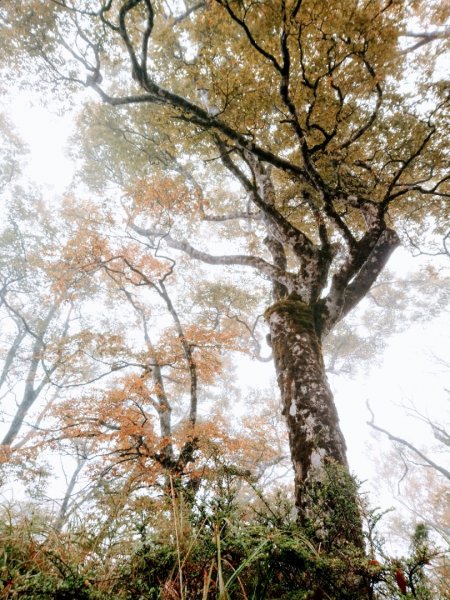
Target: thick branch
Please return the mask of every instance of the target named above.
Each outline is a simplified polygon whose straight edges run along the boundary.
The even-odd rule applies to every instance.
[[[276,209],[275,204],[273,185],[267,172],[257,158],[251,152],[244,152],[244,157],[253,174],[255,181],[251,181],[231,158],[229,151],[220,138],[216,137],[216,141],[221,151],[221,159],[225,167],[238,179],[245,189],[250,195],[251,199],[258,208],[262,211],[278,239],[289,246],[298,256],[304,259],[311,256],[314,252],[314,246],[307,236],[293,225]]]
[[[182,251],[191,257],[207,264],[229,266],[246,266],[254,268],[271,279],[285,285],[289,290],[293,291],[293,275],[285,272],[264,260],[258,257],[243,255],[228,255],[222,256],[212,255],[194,248],[189,242],[176,240],[168,234],[161,232],[156,232],[150,229],[142,228],[134,224],[130,224],[130,227],[139,234],[151,238],[157,236],[161,236],[170,248]]]
[[[282,271],[287,272],[287,259],[283,244],[276,239],[276,238],[269,234],[264,240],[264,243],[272,255],[273,264]],[[275,301],[287,296],[287,288],[275,281],[273,284],[273,293]]]
[[[333,283],[330,292],[323,302],[324,308],[324,318],[322,326],[322,332],[325,336],[339,320],[345,317],[368,292],[386,264],[393,251],[400,243],[398,236],[394,230],[387,228],[376,238],[376,243],[370,240],[370,230],[360,243],[359,250],[349,258],[345,265],[333,278]]]
[[[344,303],[340,319],[345,317],[366,295],[384,268],[392,253],[401,243],[397,234],[394,230],[387,228],[381,235],[376,245],[356,277],[348,287],[345,293]]]
[[[262,160],[284,171],[294,173],[305,181],[309,181],[307,173],[302,167],[278,156],[251,141],[247,136],[240,133],[215,116],[212,115],[202,108],[186,99],[165,89],[150,81],[146,86],[148,93],[137,95],[129,95],[121,97],[114,97],[105,92],[98,83],[92,82],[91,86],[107,104],[114,106],[145,103],[166,105],[180,110],[186,115],[185,119],[201,126],[206,129],[218,131],[237,144]]]

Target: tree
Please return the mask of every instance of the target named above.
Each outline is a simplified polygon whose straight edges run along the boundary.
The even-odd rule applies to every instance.
[[[209,309],[214,313],[210,316],[198,310],[200,287],[193,299],[184,294],[180,297],[171,289],[175,279],[182,288],[184,277],[180,267],[172,260],[149,256],[146,247],[120,229],[120,215],[106,227],[106,219],[98,219],[92,206],[89,219],[81,217],[77,223],[72,209],[69,218],[75,231],[63,251],[74,258],[70,267],[108,289],[108,301],[115,309],[115,320],[109,327],[117,329],[119,319],[127,325],[127,336],[122,341],[121,360],[112,366],[116,376],[79,392],[69,392],[50,410],[41,434],[42,443],[53,446],[57,443],[65,454],[76,453],[77,464],[57,521],[62,524],[72,495],[77,494],[73,507],[93,498],[99,485],[106,485],[127,505],[144,486],[150,494],[170,494],[171,487],[192,506],[197,493],[218,469],[228,470],[256,480],[264,471],[264,465],[278,459],[278,446],[272,442],[275,437],[265,418],[254,413],[252,431],[235,433],[236,424],[227,422],[222,392],[213,392],[220,386],[229,388],[226,401],[231,403],[234,399],[224,357],[224,351],[245,351],[245,335],[242,319],[237,320],[227,306],[226,287],[221,286],[221,299],[213,303],[209,287]],[[81,495],[75,490],[76,480],[87,461],[90,473],[84,480]],[[101,337],[106,346],[110,343],[106,335]]]
[[[2,413],[10,423],[0,442],[4,447],[10,447],[15,442],[29,411],[48,386],[52,375],[58,367],[62,357],[54,342],[56,331],[62,338],[66,334],[72,310],[67,310],[67,297],[62,288],[58,289],[51,272],[51,247],[56,231],[49,226],[48,215],[43,209],[39,219],[34,218],[34,229],[30,229],[30,215],[26,206],[28,201],[34,201],[39,206],[39,193],[35,190],[25,189],[21,184],[22,169],[26,148],[9,123],[2,118],[2,139],[5,149],[1,170],[1,197],[4,219],[0,236],[1,258],[0,309],[3,323],[1,341],[3,362],[0,377],[0,388],[2,396]]]
[[[372,429],[387,438],[392,444],[392,449],[387,458],[388,462],[382,467],[384,478],[396,490],[394,494],[408,510],[415,521],[420,520],[431,530],[437,533],[440,538],[448,545],[450,530],[448,503],[446,499],[450,477],[450,472],[446,465],[446,461],[450,440],[447,424],[444,417],[439,414],[445,412],[442,407],[438,409],[439,404],[435,402],[433,418],[428,414],[424,414],[413,405],[404,407],[405,417],[424,424],[431,435],[420,444],[410,436],[406,436],[390,431],[376,423],[374,413],[370,407],[371,419],[368,423]]]
[[[373,413],[369,425],[377,432],[390,440],[393,444],[391,451],[378,459],[379,473],[384,483],[388,485],[394,498],[400,503],[402,510],[395,512],[388,521],[388,532],[404,543],[412,541],[413,556],[402,560],[403,568],[407,578],[407,585],[414,597],[422,597],[420,590],[425,575],[428,580],[422,592],[424,597],[448,597],[448,547],[450,528],[448,494],[448,482],[450,474],[443,459],[448,452],[449,441],[445,423],[433,420],[411,407],[405,410],[405,415],[424,422],[431,430],[434,439],[425,441],[426,447],[391,432],[376,424]]]
[[[56,209],[49,211],[40,198],[38,191],[27,191],[16,185],[14,191],[17,197],[6,199],[4,226],[0,234],[1,263],[0,294],[0,314],[2,319],[0,388],[2,420],[5,424],[0,441],[2,448],[2,459],[6,460],[16,451],[40,447],[42,441],[40,437],[47,417],[55,405],[75,389],[104,378],[117,370],[116,366],[125,352],[125,345],[117,325],[113,328],[92,315],[91,303],[102,299],[103,292],[77,264],[72,252],[76,250],[73,246],[64,220]],[[78,260],[88,251],[78,249]],[[18,455],[17,462],[22,462]]]
[[[266,296],[266,317],[288,431],[294,472],[297,506],[303,519],[307,517],[310,492],[321,478],[329,460],[346,467],[345,444],[323,366],[322,340],[369,292],[399,241],[398,231],[428,224],[438,232],[448,213],[445,203],[450,195],[448,171],[449,103],[447,87],[435,73],[436,61],[448,42],[444,35],[448,10],[433,4],[428,14],[439,33],[417,35],[411,46],[408,19],[420,14],[421,2],[379,1],[363,4],[351,0],[258,2],[227,0],[182,3],[174,9],[164,2],[141,0],[72,2],[65,0],[49,4],[36,1],[13,12],[3,8],[2,18],[15,25],[4,32],[6,50],[14,44],[44,62],[53,81],[92,88],[124,124],[146,120],[151,160],[160,166],[135,174],[125,183],[130,205],[130,227],[154,251],[181,252],[206,264],[253,268],[272,284],[272,292]],[[203,218],[211,224],[209,239],[215,237],[223,220],[248,224],[243,253],[217,255],[203,248],[191,220]],[[16,63],[32,71],[33,65],[19,49]],[[408,89],[405,85],[411,69],[417,72]],[[347,531],[347,538],[355,540],[355,531]],[[167,160],[162,177],[161,155]]]

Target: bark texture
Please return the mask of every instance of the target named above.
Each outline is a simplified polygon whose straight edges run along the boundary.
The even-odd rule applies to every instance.
[[[325,459],[332,459],[342,466],[347,466],[345,441],[339,426],[337,413],[326,376],[320,339],[316,330],[314,315],[310,306],[291,296],[272,305],[266,312],[266,318],[269,323],[272,348],[282,400],[282,410],[287,422],[291,454],[295,476],[296,503],[301,512],[304,507],[303,491],[307,483],[316,478],[320,478]]]

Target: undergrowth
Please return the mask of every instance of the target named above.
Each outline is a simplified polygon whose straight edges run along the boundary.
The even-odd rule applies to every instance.
[[[353,600],[398,599],[445,600],[450,598],[444,587],[439,589],[439,579],[429,577],[430,565],[440,558],[431,550],[424,526],[414,532],[409,556],[399,558],[388,557],[374,533],[377,516],[373,512],[367,514],[366,548],[340,541],[338,524],[331,528],[333,540],[320,540],[312,525],[319,515],[300,525],[287,494],[281,490],[267,497],[237,478],[225,475],[209,483],[193,499],[171,482],[166,493],[157,498],[147,498],[142,493],[116,516],[116,522],[92,515],[85,522],[68,524],[61,533],[52,528],[50,516],[36,513],[23,516],[4,506],[0,522],[0,599],[5,600],[233,600]],[[334,466],[316,504],[319,509],[329,503],[347,502],[340,477]],[[347,520],[361,518],[344,505],[338,508],[346,527],[358,527]]]

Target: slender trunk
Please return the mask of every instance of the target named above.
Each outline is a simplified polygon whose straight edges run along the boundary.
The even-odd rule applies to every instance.
[[[83,458],[78,458],[77,465],[70,479],[61,505],[54,526],[55,530],[59,533],[61,532],[67,517],[67,515],[71,498],[80,473],[87,461],[87,457],[81,457]]]
[[[26,416],[35,401],[37,396],[35,390],[31,386],[27,386],[22,400],[6,433],[0,444],[2,445],[11,447],[15,439],[16,439],[23,424]]]
[[[320,338],[317,331],[312,308],[293,296],[273,304],[265,313],[270,329],[270,336],[282,401],[282,411],[287,423],[291,456],[294,469],[295,500],[301,522],[311,522],[317,537],[322,543],[324,535],[331,544],[335,544],[338,539],[355,543],[362,548],[361,526],[356,497],[356,487],[348,473],[345,441],[339,426],[338,417],[333,398],[326,376]],[[320,521],[330,523],[330,513],[339,514],[338,521],[342,522],[342,507],[340,503],[346,504],[345,509],[349,517],[341,532],[333,531],[327,526],[321,526]],[[319,509],[328,512],[317,519]],[[334,475],[330,476],[330,469],[334,469]],[[338,489],[332,490],[334,483]]]
[[[57,310],[58,304],[54,303],[50,308],[45,318],[36,332],[32,332],[24,320],[25,328],[34,338],[28,370],[25,381],[25,385],[22,400],[19,405],[8,430],[0,444],[6,446],[11,446],[17,437],[23,425],[26,416],[31,408],[50,379],[50,375],[57,369],[57,363],[55,363],[49,368],[47,368],[40,381],[36,381],[39,367],[45,347],[44,337]],[[66,335],[71,310],[69,313],[64,330],[61,335]]]

